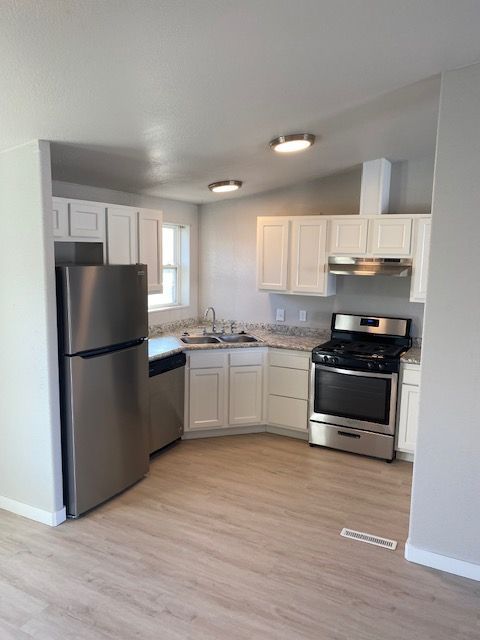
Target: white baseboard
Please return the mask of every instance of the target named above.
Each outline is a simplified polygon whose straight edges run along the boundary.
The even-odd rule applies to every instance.
[[[414,454],[409,452],[400,451],[396,451],[396,458],[401,460],[410,462],[414,463]]]
[[[308,440],[308,431],[302,431],[286,427],[283,427],[275,425],[266,425],[266,432],[271,433],[278,435],[299,439],[306,441]]]
[[[480,565],[460,560],[414,547],[407,541],[405,547],[405,558],[409,561],[460,576],[468,578],[473,580],[480,581]]]
[[[248,426],[229,427],[231,426],[217,428],[213,429],[199,430],[185,431],[182,438],[184,440],[213,437],[235,435],[242,435],[260,433],[264,433],[266,429],[264,425],[254,425]]]
[[[0,496],[0,508],[41,523],[51,526],[57,526],[66,520],[66,510],[64,506],[60,511],[53,512],[49,512],[6,497]]]

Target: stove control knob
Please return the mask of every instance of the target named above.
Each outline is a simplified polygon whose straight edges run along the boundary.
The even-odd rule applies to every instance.
[[[368,369],[372,370],[373,368],[374,370],[374,363],[370,362],[368,362],[367,365]]]
[[[323,356],[323,362],[327,363],[329,359],[328,356]]]
[[[338,364],[339,361],[337,357],[332,357],[332,363],[334,364]]]
[[[378,367],[379,370],[384,370],[385,368],[386,367],[382,364],[379,364]]]

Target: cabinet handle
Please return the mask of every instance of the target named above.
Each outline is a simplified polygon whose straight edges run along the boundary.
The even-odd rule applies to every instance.
[[[361,437],[359,434],[355,434],[341,431],[337,431],[338,435],[342,436],[356,439],[360,439]]]

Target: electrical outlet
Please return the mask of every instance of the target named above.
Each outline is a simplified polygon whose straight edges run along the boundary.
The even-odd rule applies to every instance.
[[[276,311],[276,321],[281,321],[282,323],[285,319],[285,309],[277,308]]]
[[[306,310],[299,310],[299,321],[304,322],[308,321],[307,320],[307,314]]]

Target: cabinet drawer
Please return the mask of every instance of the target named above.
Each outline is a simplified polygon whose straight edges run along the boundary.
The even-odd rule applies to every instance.
[[[307,431],[308,401],[282,397],[280,396],[270,395],[268,399],[268,424],[277,425],[303,431]]]
[[[238,352],[230,353],[229,357],[229,361],[231,366],[258,365],[263,365],[263,351],[259,350],[260,349],[254,347],[253,349],[239,349]]]
[[[402,380],[403,384],[407,384],[419,386],[420,384],[421,371],[413,369],[406,369],[406,367],[403,371],[403,376]]]
[[[201,351],[189,354],[189,365],[191,369],[216,367],[224,367],[227,363],[227,355],[225,352],[217,351]]]
[[[310,367],[310,358],[309,354],[301,353],[297,354],[289,352],[273,351],[269,354],[269,363],[271,366],[284,367],[295,369],[299,369],[308,371]]]
[[[269,369],[269,393],[271,394],[304,400],[308,400],[309,371],[304,370],[294,369],[272,366]]]

